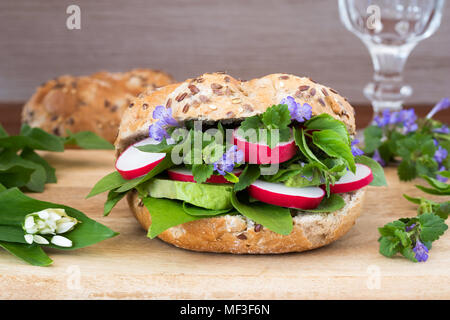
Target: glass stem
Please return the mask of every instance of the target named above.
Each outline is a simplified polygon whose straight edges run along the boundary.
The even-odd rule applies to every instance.
[[[365,42],[371,55],[375,72],[372,82],[367,85],[364,91],[367,98],[371,100],[374,111],[374,116],[386,109],[393,110],[401,110],[404,100],[412,94],[412,88],[404,84],[402,76],[405,64],[410,53],[414,47],[416,43],[410,43],[399,46],[390,46]]]

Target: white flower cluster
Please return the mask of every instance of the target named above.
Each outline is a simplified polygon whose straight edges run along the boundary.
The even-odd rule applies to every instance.
[[[41,211],[29,214],[25,218],[23,228],[26,233],[24,236],[26,242],[30,244],[34,242],[38,244],[49,244],[49,240],[41,235],[52,235],[50,242],[55,245],[63,247],[72,247],[72,240],[57,234],[62,234],[72,230],[78,222],[78,220],[67,215],[64,209],[54,208],[50,208]]]

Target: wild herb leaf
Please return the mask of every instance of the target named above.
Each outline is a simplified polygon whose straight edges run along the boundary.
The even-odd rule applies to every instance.
[[[186,202],[183,202],[183,210],[188,214],[192,216],[203,216],[201,217],[208,216],[215,216],[219,215],[224,214],[232,210],[231,208],[229,209],[224,209],[218,210],[208,209],[192,205]]]
[[[128,182],[130,180],[126,180],[116,171],[113,172],[107,175],[97,182],[90,192],[86,198],[89,198],[107,191],[114,190]]]
[[[192,173],[194,177],[194,180],[198,183],[202,183],[206,182],[207,179],[211,177],[214,171],[214,169],[213,165],[209,164],[193,164],[192,167]]]
[[[104,205],[104,210],[103,215],[106,216],[107,216],[116,205],[126,194],[127,193],[118,193],[113,190],[110,190],[108,194],[107,199]]]
[[[386,179],[384,174],[384,170],[379,163],[371,158],[361,155],[363,156],[356,156],[355,158],[355,162],[363,164],[367,166],[371,169],[373,175],[373,179],[370,185],[375,186],[387,186],[387,184]]]
[[[64,138],[64,145],[75,145],[80,147],[84,149],[98,149],[113,150],[114,146],[110,143],[104,139],[100,137],[94,133],[89,131],[85,131],[73,133],[69,130],[65,130],[67,131],[67,137]]]
[[[13,255],[32,265],[37,266],[47,266],[53,263],[53,262],[42,249],[42,248],[35,244],[30,245],[26,244],[14,243],[0,241],[0,246]]]
[[[250,203],[238,199],[236,194],[233,193],[232,200],[233,207],[241,214],[251,219],[257,223],[262,225],[272,231],[282,235],[287,235],[291,233],[293,228],[293,223],[291,214],[289,209],[260,202]]]
[[[103,225],[91,219],[81,212],[73,208],[58,204],[38,200],[28,197],[15,187],[0,193],[0,225],[5,225],[21,227],[26,215],[35,212],[50,208],[60,208],[64,209],[68,215],[82,222],[70,231],[63,235],[73,241],[73,246],[69,248],[65,248],[53,245],[46,246],[64,250],[72,250],[88,246],[106,239],[116,236],[115,232]]]
[[[260,174],[260,169],[258,165],[247,164],[243,171],[239,177],[239,181],[234,185],[234,191],[240,191],[245,189],[249,186],[256,180],[259,178]]]

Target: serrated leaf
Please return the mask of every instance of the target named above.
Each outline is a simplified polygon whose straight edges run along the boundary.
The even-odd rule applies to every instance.
[[[194,177],[194,180],[198,183],[202,183],[206,182],[207,179],[211,177],[214,171],[214,169],[213,165],[203,164],[193,164],[192,167],[192,173]]]
[[[338,133],[341,137],[344,142],[348,144],[350,143],[350,139],[349,134],[346,127],[344,123],[334,118],[328,114],[324,113],[319,115],[318,115],[305,122],[305,127],[309,130],[322,130],[329,129],[334,131]]]
[[[386,237],[381,237],[379,240],[380,243],[379,252],[383,255],[387,257],[391,257],[400,251],[400,240],[396,238]]]
[[[373,152],[377,149],[378,149],[381,144],[381,140],[383,133],[382,129],[377,126],[370,126],[365,129],[364,130],[364,152],[368,154],[374,153]]]
[[[262,114],[261,119],[266,128],[271,129],[280,129],[287,128],[291,121],[290,113],[287,105],[278,104],[280,105],[274,105],[270,107]]]
[[[438,239],[448,228],[443,219],[436,215],[431,213],[427,213],[419,216],[419,221],[421,225],[421,229],[420,238],[424,241],[434,241]]]
[[[312,134],[314,144],[321,149],[330,156],[333,157],[341,158],[345,160],[349,168],[352,172],[356,172],[355,162],[354,158],[352,154],[350,146],[343,141],[339,135],[335,131],[326,129],[328,130],[314,131]]]

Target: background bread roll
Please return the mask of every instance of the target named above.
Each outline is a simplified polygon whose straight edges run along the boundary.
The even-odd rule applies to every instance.
[[[123,111],[139,93],[173,83],[173,78],[164,72],[146,69],[136,69],[128,72],[119,73],[99,72],[89,76],[76,77],[65,75],[49,81],[41,85],[25,105],[22,112],[22,121],[33,127],[39,127],[51,133],[58,135],[65,135],[67,129],[73,132],[84,131],[91,131],[111,142],[115,140]]]

